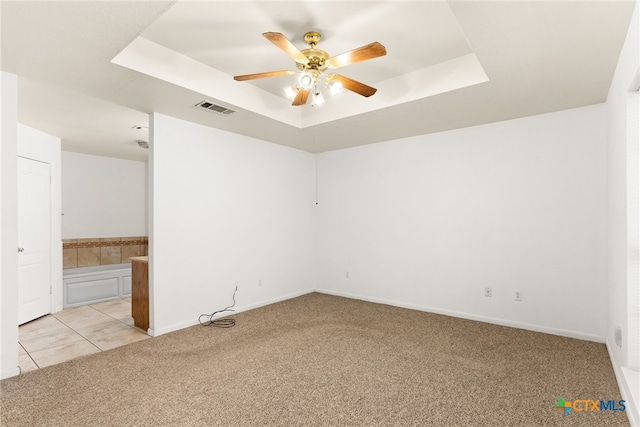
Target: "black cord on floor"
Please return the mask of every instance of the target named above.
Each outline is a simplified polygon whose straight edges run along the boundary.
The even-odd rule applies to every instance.
[[[236,285],[232,298],[234,303],[230,306],[221,310],[216,311],[211,314],[203,314],[199,316],[199,323],[204,326],[213,326],[221,328],[229,328],[235,326],[235,320],[227,318],[221,319],[212,319],[216,314],[228,311],[235,311],[231,309],[236,303],[235,299],[235,295],[239,287]],[[203,317],[206,318],[208,317],[209,319],[204,321],[204,323],[202,319]]]

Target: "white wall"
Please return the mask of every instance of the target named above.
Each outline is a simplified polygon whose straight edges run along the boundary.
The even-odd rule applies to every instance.
[[[61,142],[60,138],[56,137],[18,123],[17,138],[17,152],[19,156],[50,164],[51,182],[51,264],[51,271],[52,301],[51,312],[56,312],[63,309],[62,253],[61,222]]]
[[[62,238],[75,238],[142,236],[147,235],[146,215],[146,162],[119,159],[68,152],[62,152]]]
[[[1,106],[0,115],[1,134],[0,149],[0,379],[14,376],[19,374],[18,361],[18,304],[19,300],[18,287],[18,223],[17,200],[17,75],[1,72],[0,77]]]
[[[605,136],[604,105],[594,106],[325,153],[318,155],[319,205],[318,234],[318,288],[326,292],[603,342],[606,322],[605,245]],[[514,301],[515,290],[523,291],[523,302]],[[484,287],[492,287],[493,297],[485,298]]]
[[[633,398],[629,392],[634,389],[637,393],[640,387],[636,381],[634,387],[627,381],[633,379],[622,374],[622,368],[628,364],[627,354],[630,337],[628,333],[628,296],[627,292],[628,286],[638,286],[628,282],[628,278],[635,275],[628,269],[636,264],[629,262],[630,256],[637,257],[637,253],[629,252],[631,242],[627,233],[634,228],[633,219],[629,214],[638,215],[633,210],[632,201],[637,199],[637,194],[630,194],[631,191],[637,191],[637,185],[633,181],[635,173],[628,165],[632,165],[635,159],[628,157],[630,151],[637,151],[638,141],[627,141],[627,96],[630,90],[637,88],[639,83],[640,53],[640,21],[637,3],[634,13],[606,102],[607,124],[607,249],[608,319],[606,332],[607,344],[623,395],[629,400]],[[636,424],[640,424],[640,396],[636,395],[634,404],[630,406],[629,415]],[[622,348],[617,346],[614,339],[614,327],[621,327],[623,332]]]
[[[150,200],[153,216],[150,232],[150,276],[153,301],[150,316],[152,334],[157,335],[197,323],[198,315],[212,312],[230,305],[235,283],[239,285],[236,310],[243,310],[310,292],[314,288],[315,156],[309,153],[153,113],[151,120],[151,137],[150,169],[153,183]]]

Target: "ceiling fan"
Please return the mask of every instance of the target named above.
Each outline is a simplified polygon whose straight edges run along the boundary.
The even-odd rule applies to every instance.
[[[293,100],[292,105],[296,106],[305,105],[311,92],[315,96],[321,96],[317,86],[318,82],[322,79],[332,92],[337,88],[341,87],[368,98],[377,91],[377,89],[339,74],[324,72],[328,69],[336,69],[348,65],[386,55],[386,48],[377,41],[345,53],[332,57],[326,52],[316,48],[321,36],[319,32],[307,32],[304,37],[304,41],[309,45],[308,49],[300,50],[293,45],[283,34],[275,32],[266,32],[262,35],[289,55],[295,62],[301,73],[292,95]],[[295,74],[294,70],[282,70],[235,76],[234,80],[241,81]]]

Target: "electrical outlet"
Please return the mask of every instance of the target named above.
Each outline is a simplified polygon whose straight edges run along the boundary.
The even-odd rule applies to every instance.
[[[618,347],[622,348],[622,330],[620,326],[616,326],[614,330],[614,341],[615,343]]]
[[[262,286],[262,282],[260,278],[258,281],[258,286]]]
[[[351,272],[347,271],[345,276],[348,280],[350,277],[350,273]]]
[[[522,291],[516,290],[515,293],[515,301],[522,301]]]
[[[488,287],[485,287],[484,293],[485,297],[492,297],[492,288]]]

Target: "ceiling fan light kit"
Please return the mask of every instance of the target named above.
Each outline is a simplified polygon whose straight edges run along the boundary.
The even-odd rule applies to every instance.
[[[386,48],[377,41],[348,52],[332,57],[326,52],[316,47],[321,38],[320,32],[307,32],[304,37],[304,41],[309,45],[309,49],[299,50],[282,34],[275,32],[267,32],[262,35],[294,59],[299,74],[295,84],[284,89],[286,97],[292,100],[292,106],[305,105],[311,93],[311,106],[321,106],[325,101],[320,88],[319,82],[323,83],[331,96],[337,96],[343,88],[368,98],[375,93],[376,89],[365,84],[335,73],[324,73],[328,69],[333,69],[386,55]],[[287,70],[283,70],[235,76],[234,80],[241,81],[295,74],[297,71]]]
[[[312,99],[311,106],[313,107],[322,106],[325,102],[324,97],[321,92],[318,90],[313,94]]]
[[[317,84],[318,77],[317,73],[313,74],[309,72],[304,72],[300,74],[299,80],[300,88],[307,90],[310,90],[313,86]]]
[[[327,77],[325,80],[325,84],[327,87],[329,91],[332,96],[337,96],[342,90],[342,83],[338,81],[333,81],[332,77]]]

